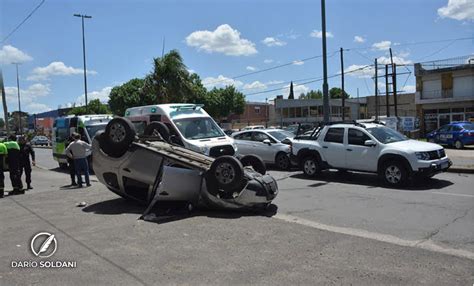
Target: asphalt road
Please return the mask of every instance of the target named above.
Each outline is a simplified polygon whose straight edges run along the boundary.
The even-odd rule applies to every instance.
[[[101,284],[111,285],[202,284],[220,285],[227,284],[291,284],[420,285],[472,285],[474,281],[474,192],[471,186],[474,176],[446,173],[403,190],[379,188],[375,176],[364,174],[329,172],[316,179],[304,179],[299,172],[269,171],[278,181],[280,189],[273,212],[261,215],[215,212],[198,212],[191,216],[175,216],[153,223],[137,220],[144,207],[131,204],[111,193],[98,183],[87,189],[73,190],[60,187],[68,183],[68,175],[58,172],[49,150],[37,149],[37,163],[54,171],[36,168],[33,176],[35,189],[22,196],[13,196],[0,200],[0,231],[4,240],[0,247],[0,285],[48,284],[52,285]],[[77,269],[17,269],[9,267],[12,260],[34,260],[29,251],[29,239],[38,231],[54,231],[60,244],[55,259],[78,261]],[[89,204],[84,208],[75,207],[76,203],[83,201]]]

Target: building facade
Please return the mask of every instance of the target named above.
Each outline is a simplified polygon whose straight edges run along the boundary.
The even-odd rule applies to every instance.
[[[268,103],[262,102],[246,102],[245,108],[243,113],[239,115],[235,114],[230,115],[227,119],[228,123],[232,123],[232,128],[239,129],[251,125],[262,125],[266,126],[268,125],[272,125],[274,121],[274,112],[270,110],[273,109],[273,105]]]
[[[416,110],[415,97],[415,93],[406,93],[404,94],[397,94],[397,115],[400,117],[414,117],[417,115]],[[388,107],[390,108],[387,110],[387,100],[386,96],[378,96],[378,116],[387,116],[387,112],[388,110],[388,116],[395,116],[394,98],[392,94],[389,98]],[[375,117],[376,113],[376,96],[366,96],[367,106],[367,117],[370,118]]]
[[[474,121],[474,55],[429,62],[419,63],[415,64],[416,88],[415,100],[417,107],[417,113],[420,119],[420,128],[423,134],[427,133],[453,121]]]

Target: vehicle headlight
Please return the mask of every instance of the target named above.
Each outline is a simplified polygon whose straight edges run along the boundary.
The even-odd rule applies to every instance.
[[[430,158],[430,156],[428,152],[417,152],[415,153],[417,158],[420,160],[429,160]]]
[[[205,154],[206,155],[210,154],[209,153],[209,147],[207,146],[203,146],[205,147],[201,147],[199,148],[201,153]]]

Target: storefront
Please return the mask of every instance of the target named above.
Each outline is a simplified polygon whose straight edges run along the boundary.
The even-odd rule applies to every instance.
[[[468,107],[436,108],[431,108],[427,105],[423,106],[423,110],[424,130],[425,134],[434,130],[442,126],[450,123],[454,121],[474,121],[474,102],[465,102]]]

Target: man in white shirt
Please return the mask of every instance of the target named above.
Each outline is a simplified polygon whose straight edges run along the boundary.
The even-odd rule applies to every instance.
[[[82,186],[82,173],[84,173],[86,185],[90,187],[89,172],[89,168],[87,158],[87,151],[91,149],[91,145],[79,139],[82,137],[77,133],[73,134],[74,141],[70,143],[66,149],[66,155],[74,160],[75,169],[77,178],[78,187],[81,188]]]

